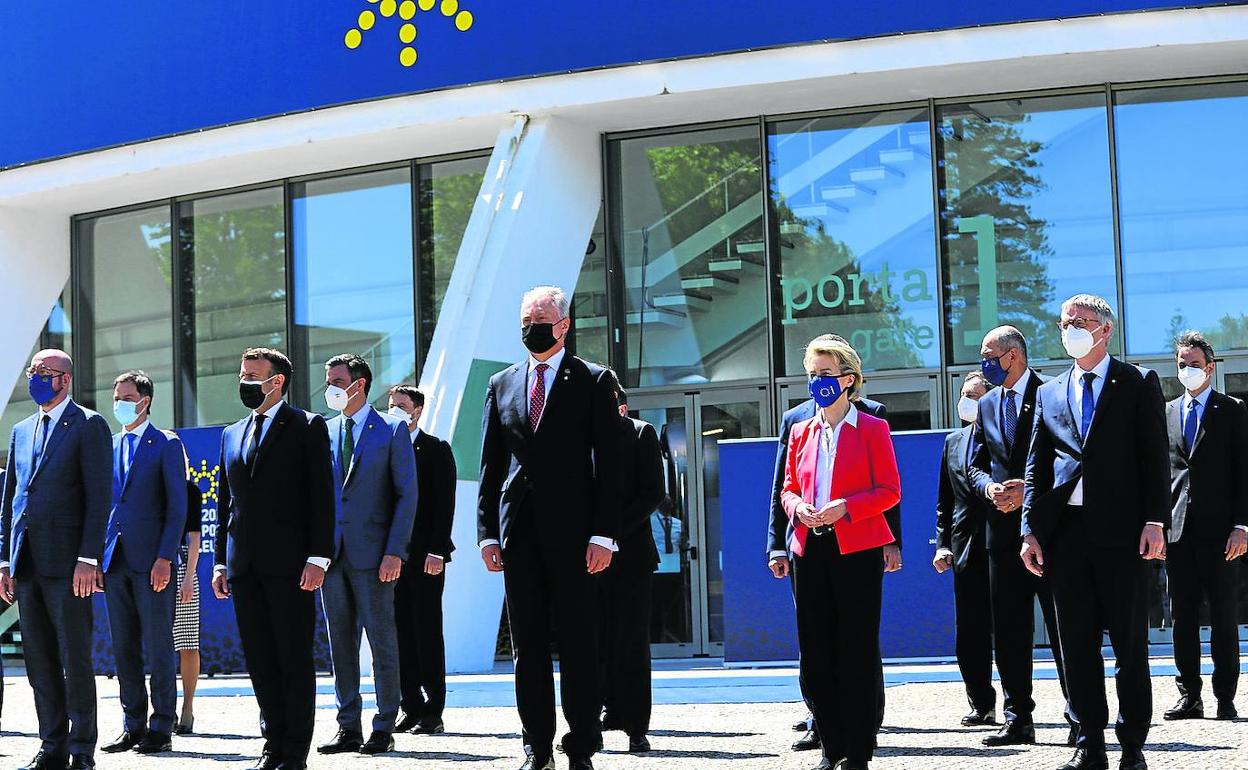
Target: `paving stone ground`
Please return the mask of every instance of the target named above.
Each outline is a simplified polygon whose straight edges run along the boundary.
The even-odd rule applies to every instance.
[[[605,751],[594,761],[599,770],[667,770],[671,768],[698,768],[802,770],[816,765],[816,753],[791,753],[791,723],[803,713],[799,703],[775,702],[775,687],[736,678],[716,691],[731,693],[719,702],[675,703],[656,706],[651,736],[655,751],[645,756],[627,756],[624,734],[608,733]],[[878,770],[922,769],[1019,770],[1056,767],[1068,758],[1056,681],[1037,682],[1039,745],[1025,749],[984,749],[978,742],[990,730],[958,728],[957,721],[966,708],[960,683],[947,681],[901,684],[889,687],[887,718],[874,768]],[[447,734],[435,737],[399,735],[395,754],[379,757],[311,755],[310,767],[339,770],[402,768],[474,770],[514,770],[519,764],[519,721],[512,707],[474,706],[448,709]],[[204,697],[197,700],[197,735],[176,739],[174,753],[157,757],[97,754],[100,770],[128,769],[225,770],[249,767],[260,750],[256,708],[245,679],[218,679],[205,683]],[[1174,702],[1173,679],[1160,675],[1154,679],[1156,720],[1146,752],[1151,768],[1248,770],[1248,720],[1164,723],[1159,714]],[[31,693],[24,677],[7,677],[0,748],[0,770],[19,767],[32,757],[38,746]],[[118,732],[120,713],[115,680],[99,679],[101,737],[105,743]],[[334,711],[330,679],[320,679],[316,739],[327,740],[334,732]],[[695,679],[680,686],[695,694],[700,686]],[[497,677],[492,686],[502,693],[508,684]],[[1248,714],[1248,699],[1240,695],[1239,710]],[[1116,767],[1115,748],[1111,732],[1111,767]],[[765,702],[748,702],[753,693]],[[1113,681],[1107,681],[1112,706]],[[680,699],[669,693],[665,701]]]

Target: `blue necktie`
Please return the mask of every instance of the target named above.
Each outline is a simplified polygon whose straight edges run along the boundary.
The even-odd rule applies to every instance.
[[[138,435],[134,433],[130,433],[125,436],[123,455],[123,465],[122,480],[124,482],[128,475],[133,462]]]
[[[1004,430],[1006,442],[1008,447],[1012,448],[1014,444],[1017,426],[1017,421],[1018,415],[1015,400],[1016,393],[1012,390],[1008,390],[1006,394],[1006,400],[1004,420]]]
[[[1092,384],[1097,375],[1092,372],[1088,372],[1083,375],[1083,390],[1081,424],[1081,436],[1086,438],[1093,419],[1095,407],[1094,394]]]
[[[1190,453],[1194,445],[1198,426],[1198,414],[1199,402],[1194,399],[1190,401],[1184,425],[1184,434],[1186,450]]]

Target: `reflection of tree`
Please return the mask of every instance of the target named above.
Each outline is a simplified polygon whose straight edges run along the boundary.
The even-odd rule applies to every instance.
[[[478,166],[477,170],[422,179],[419,189],[420,233],[420,258],[418,263],[421,291],[422,339],[427,350],[440,311],[442,302],[476,198],[480,191],[487,158],[461,162]]]
[[[1228,313],[1218,319],[1216,326],[1206,327],[1200,330],[1218,355],[1226,351],[1248,347],[1248,315],[1233,316]],[[1166,330],[1167,337],[1163,342],[1163,350],[1170,352],[1176,337],[1193,328],[1180,310],[1176,309]]]
[[[1046,231],[1048,223],[1031,215],[1027,201],[1046,187],[1034,170],[1041,166],[1036,156],[1044,147],[1043,143],[1024,139],[1019,127],[1029,119],[1026,115],[985,117],[971,112],[947,116],[940,127],[943,140],[942,226],[947,248],[946,299],[956,361],[978,359],[978,342],[967,344],[961,333],[968,329],[982,329],[979,295],[976,238],[958,233],[958,219],[987,215],[995,223],[998,288],[997,323],[1017,326],[1027,338],[1033,357],[1056,358],[1063,356],[1055,316],[1047,309],[1054,300],[1055,289],[1047,274],[1046,262],[1052,254]]]
[[[646,150],[652,177],[664,211],[672,217],[667,220],[666,227],[672,245],[678,244],[702,228],[723,216],[731,209],[758,193],[760,162],[757,138],[742,139],[710,143],[656,147]],[[760,233],[759,219],[751,219],[748,228]]]

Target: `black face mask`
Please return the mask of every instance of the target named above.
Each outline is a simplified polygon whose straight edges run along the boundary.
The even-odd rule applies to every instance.
[[[240,400],[245,407],[250,410],[256,409],[265,401],[266,395],[263,391],[263,385],[268,380],[256,382],[243,381],[239,383],[239,394]]]
[[[558,340],[553,333],[554,323],[531,323],[522,327],[522,342],[531,353],[540,354],[549,350],[557,344]]]

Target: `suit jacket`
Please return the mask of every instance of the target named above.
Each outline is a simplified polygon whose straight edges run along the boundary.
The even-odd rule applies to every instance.
[[[188,503],[185,454],[179,437],[149,425],[137,441],[129,473],[122,477],[122,457],[124,432],[113,435],[114,466],[111,510],[106,531],[104,556],[101,566],[106,573],[114,567],[123,567],[135,572],[149,572],[158,557],[175,561],[186,524]],[[120,542],[123,559],[113,559]]]
[[[974,488],[980,499],[986,503],[984,509],[988,527],[986,535],[987,548],[1017,553],[1021,543],[1021,511],[1006,513],[1000,511],[987,499],[987,489],[990,484],[1013,479],[1024,479],[1031,435],[1034,422],[1036,394],[1042,384],[1050,379],[1031,369],[1031,375],[1018,408],[1018,418],[1013,447],[1007,447],[1001,413],[1005,390],[1000,387],[991,388],[979,401],[979,415],[977,425],[979,432],[975,457],[969,472]]]
[[[215,564],[225,565],[230,579],[252,575],[298,581],[308,556],[332,558],[334,539],[334,481],[328,434],[324,418],[281,402],[261,444],[252,469],[244,462],[253,414],[225,428],[222,437],[218,509],[225,522],[225,534],[219,533],[215,544]]]
[[[376,570],[386,554],[406,559],[418,502],[417,473],[407,424],[369,408],[351,462],[341,456],[345,419],[340,413],[325,424],[329,435],[333,468],[335,523],[332,559],[358,570]]]
[[[861,413],[857,418],[857,427],[844,423],[837,439],[837,453],[830,486],[830,499],[846,499],[847,513],[833,525],[841,553],[846,554],[884,546],[895,539],[882,514],[900,502],[900,480],[888,424],[882,420]],[[821,429],[819,418],[812,418],[794,426],[790,439],[782,501],[786,513],[792,521],[793,535],[789,548],[796,557],[803,554],[809,531],[794,513],[801,502],[813,503],[815,496],[819,436]]]
[[[532,527],[541,543],[583,547],[595,536],[618,539],[620,532],[620,508],[618,416],[614,388],[604,376],[606,369],[566,353],[554,377],[537,431],[531,429],[528,414],[528,359],[490,377],[484,411],[478,519],[478,541],[495,538],[505,546],[516,525]],[[520,521],[519,513],[527,508],[534,521]]]
[[[98,560],[102,557],[105,529],[109,516],[112,463],[110,429],[104,417],[71,401],[49,437],[38,467],[33,464],[35,432],[42,412],[22,420],[12,430],[6,469],[2,508],[0,512],[0,560],[10,561],[11,574],[17,574],[21,560],[31,558],[35,574],[51,578],[71,577],[80,557]],[[27,553],[23,550],[29,532],[32,546]]]
[[[623,491],[621,519],[620,554],[613,566],[626,566],[652,572],[660,561],[651,526],[651,517],[660,504],[665,494],[664,469],[661,449],[657,432],[652,425],[644,421],[624,417],[619,419],[619,430],[621,449],[619,456],[621,487]]]
[[[429,554],[441,555],[448,564],[455,547],[451,538],[456,499],[457,467],[452,448],[447,442],[421,430],[412,444],[417,470],[417,480],[419,491],[415,523],[411,534],[410,558],[419,561]]]
[[[1034,534],[1043,547],[1067,540],[1099,548],[1137,549],[1142,528],[1148,521],[1170,526],[1169,469],[1163,397],[1157,372],[1137,367],[1112,358],[1086,439],[1080,436],[1079,417],[1074,414],[1067,395],[1074,367],[1041,386],[1037,393],[1035,417],[1025,477],[1022,534]],[[1083,479],[1083,508],[1087,515],[1072,518],[1067,514],[1069,497],[1079,480]]]
[[[954,553],[954,571],[959,572],[964,570],[974,551],[986,549],[987,501],[975,491],[969,471],[972,454],[980,443],[973,424],[948,434],[944,442],[938,486],[937,519],[937,546],[948,549]]]
[[[776,463],[774,472],[773,489],[767,537],[767,552],[787,550],[793,534],[791,522],[781,502],[781,493],[785,479],[786,463],[790,434],[794,425],[816,416],[816,405],[812,398],[784,412],[782,417]],[[860,412],[886,421],[887,410],[885,404],[861,397],[854,405]],[[884,515],[893,534],[897,548],[902,547],[901,511],[899,503],[886,511]]]
[[[1187,533],[1198,541],[1222,546],[1235,525],[1248,525],[1248,412],[1243,401],[1213,390],[1206,403],[1191,452],[1187,451],[1183,431],[1182,396],[1168,403],[1166,411],[1170,466],[1172,519],[1169,534],[1169,542],[1177,542]]]

